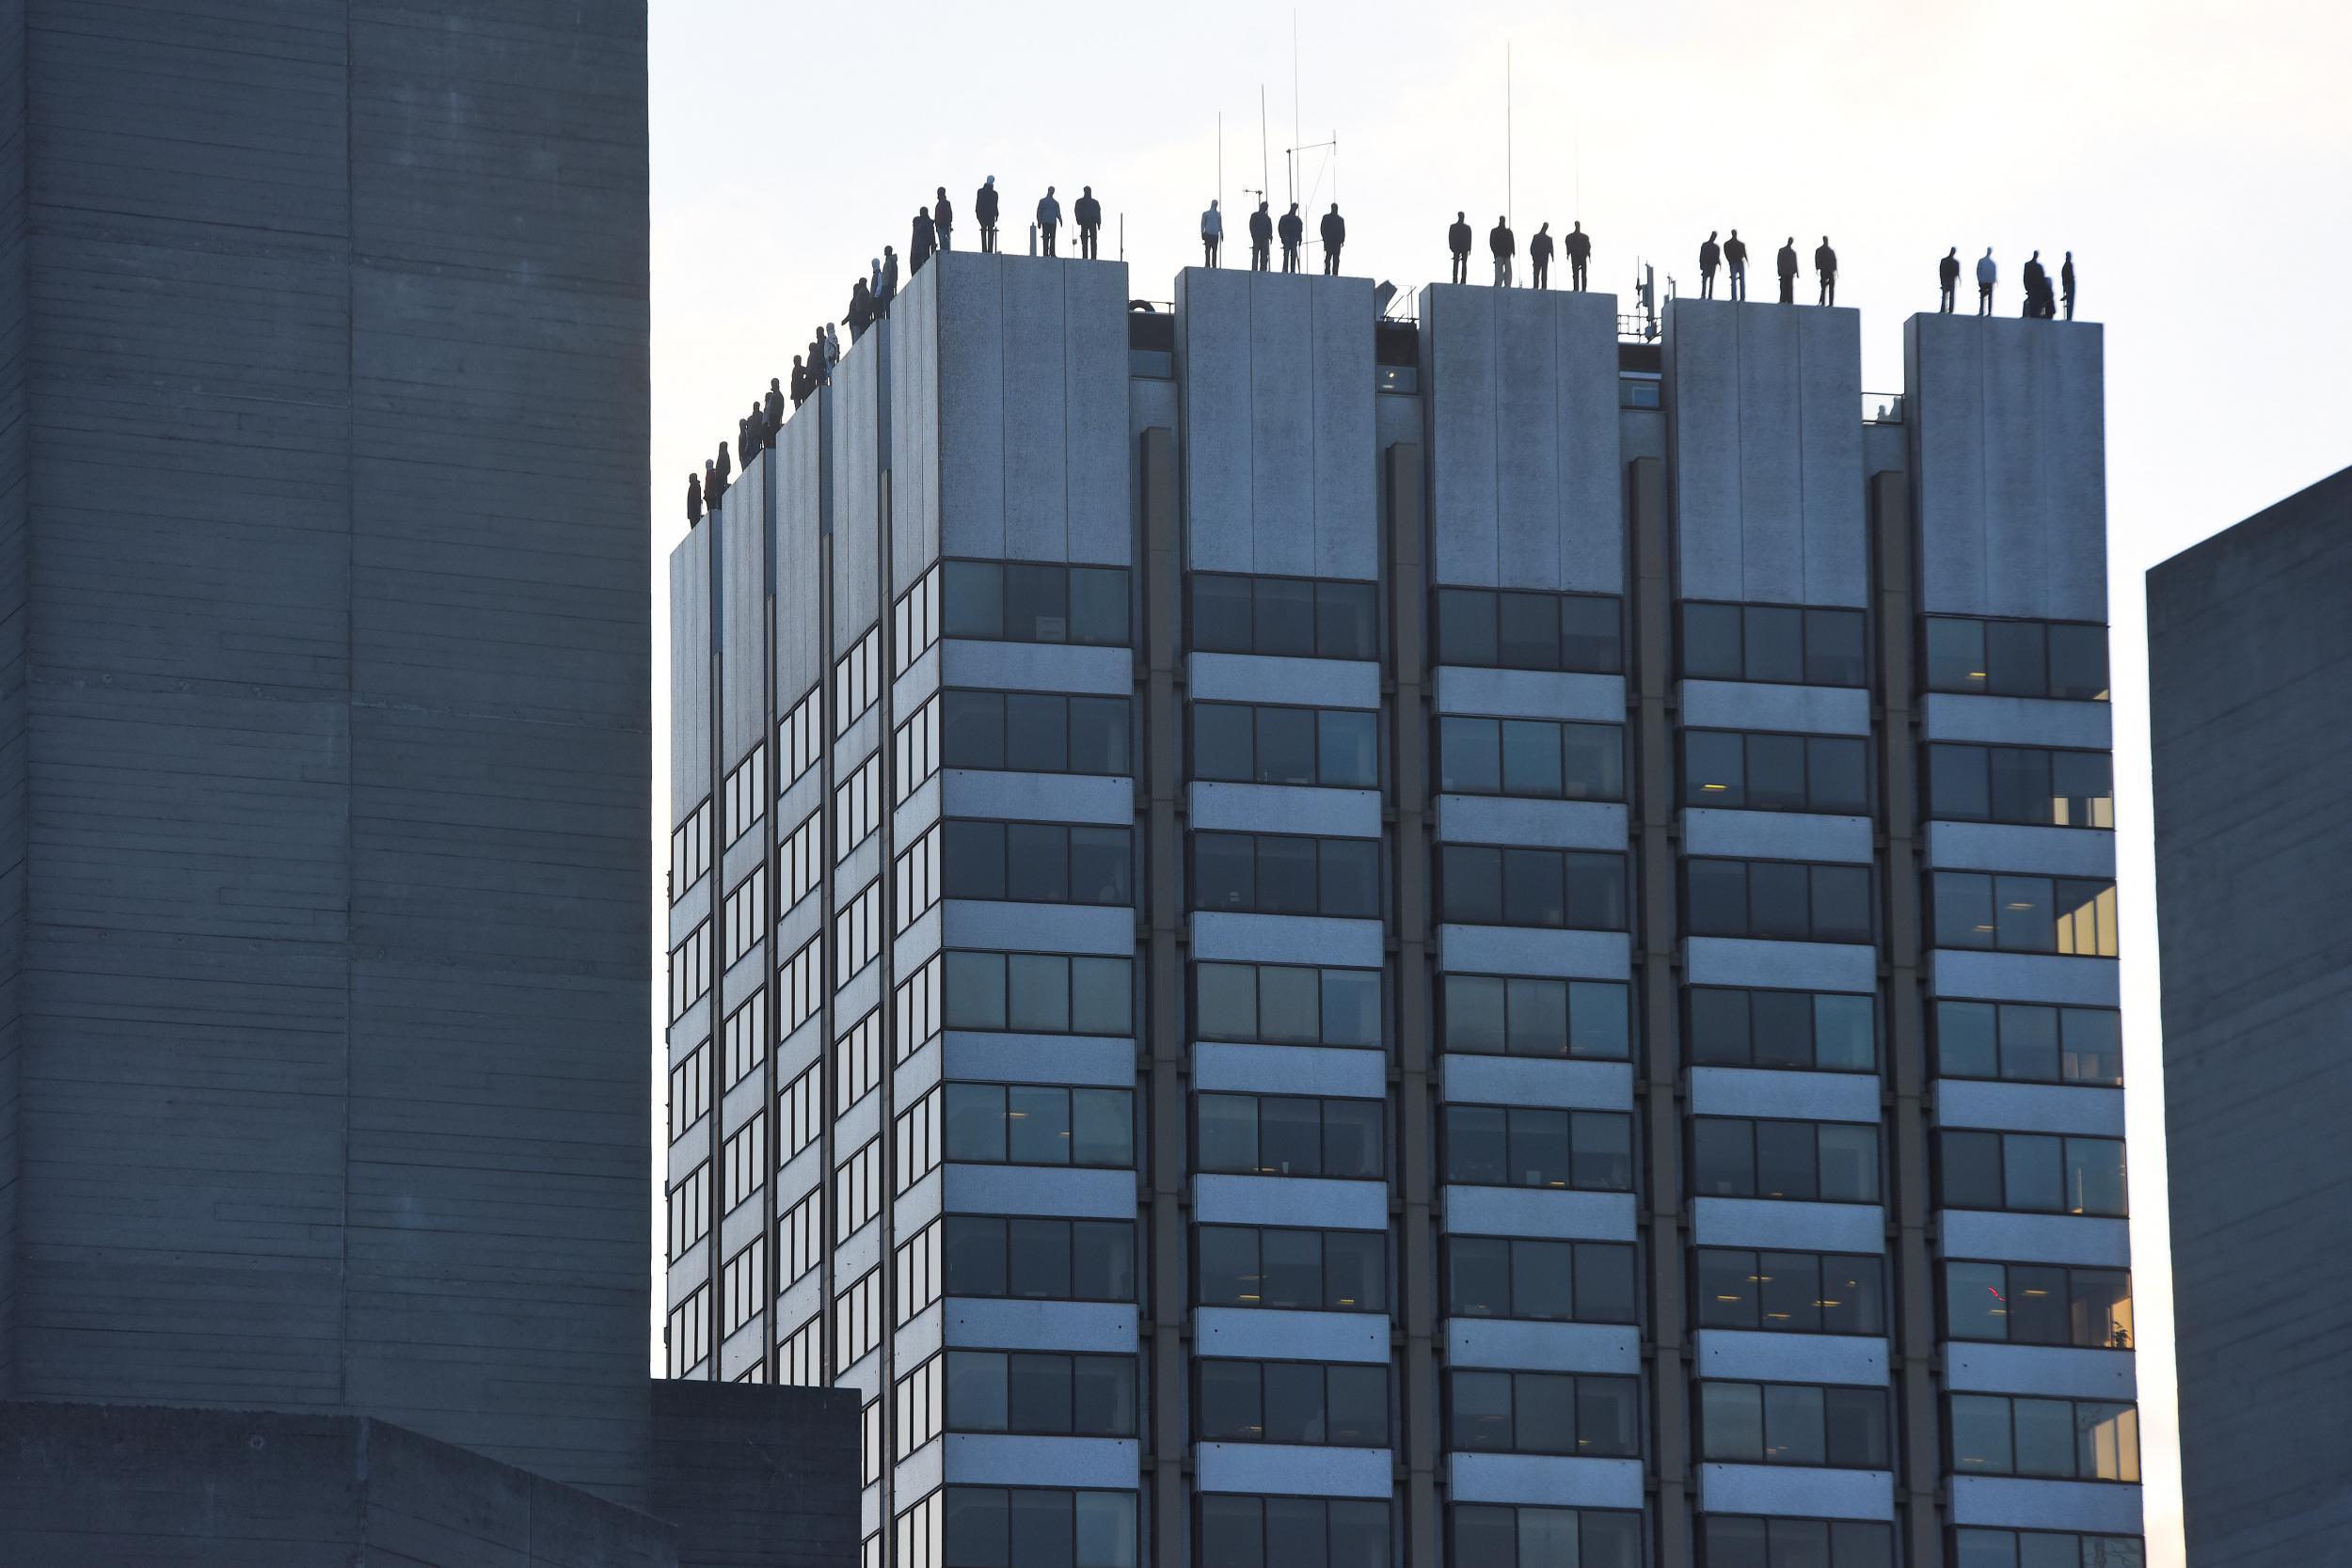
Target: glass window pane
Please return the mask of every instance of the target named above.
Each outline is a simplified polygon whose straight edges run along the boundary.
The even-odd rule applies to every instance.
[[[1506,720],[1501,723],[1503,787],[1505,794],[1555,800],[1563,796],[1563,754],[1560,725],[1547,721]]]
[[[1876,1388],[1832,1387],[1823,1391],[1828,1462],[1834,1465],[1876,1469],[1888,1466],[1890,1438],[1884,1392]]]
[[[1319,1101],[1302,1097],[1264,1096],[1258,1098],[1259,1167],[1267,1173],[1311,1176],[1322,1174],[1322,1117]]]
[[[1819,1262],[1813,1254],[1804,1253],[1764,1252],[1756,1255],[1762,1327],[1790,1332],[1819,1332],[1820,1325]]]
[[[1713,1462],[1760,1462],[1765,1458],[1762,1399],[1762,1390],[1757,1385],[1726,1383],[1708,1380],[1700,1383],[1703,1457]]]
[[[1815,1066],[1825,1070],[1868,1071],[1875,1069],[1875,998],[1868,996],[1821,992],[1814,997]]]
[[[1806,742],[1801,736],[1756,734],[1745,736],[1747,804],[1754,809],[1801,811],[1806,809]]]
[[[1199,1300],[1206,1306],[1260,1306],[1263,1294],[1257,1230],[1253,1227],[1202,1226],[1198,1228],[1196,1255],[1199,1276]]]
[[[1136,1502],[1133,1492],[1080,1490],[1073,1493],[1073,1519],[1075,1542],[1075,1568],[1137,1568]],[[1132,1418],[1125,1430],[1134,1431]]]
[[[2005,1397],[1954,1394],[1948,1397],[1955,1473],[1963,1474],[2008,1474],[2014,1468],[2010,1436],[2009,1401]]]
[[[1631,1512],[1587,1512],[1580,1514],[1582,1555],[1580,1568],[1639,1568],[1641,1558],[1641,1514]]]
[[[1073,771],[1089,774],[1122,774],[1129,771],[1130,724],[1128,705],[1123,699],[1074,696],[1068,699],[1070,728],[1070,766]]]
[[[951,1083],[945,1085],[945,1157],[951,1162],[1001,1163],[1005,1158],[1005,1097],[1002,1085]]]
[[[1128,576],[1121,568],[1073,566],[1069,569],[1070,640],[1080,644],[1119,646],[1128,643]]]
[[[1006,896],[1004,824],[950,819],[945,824],[943,877],[945,895],[957,898],[1002,899]]]
[[[996,1031],[1006,1028],[1007,1002],[1005,958],[1000,954],[950,951],[945,955],[943,1010],[947,1028]]]
[[[1229,704],[1197,704],[1192,706],[1194,778],[1201,780],[1248,783],[1254,777],[1254,714],[1249,706]]]
[[[1261,1365],[1266,1442],[1320,1444],[1327,1441],[1327,1413],[1325,1405],[1325,1369],[1319,1366],[1271,1362]]]
[[[1010,1164],[1068,1164],[1071,1159],[1070,1091],[1052,1085],[1011,1085],[1006,1086],[1008,1156]]]
[[[1851,738],[1812,737],[1807,742],[1808,805],[1814,812],[1859,816],[1871,815],[1867,780],[1867,749],[1864,741]]]
[[[1448,974],[1443,977],[1444,1050],[1491,1055],[1502,1053],[1505,1042],[1504,981],[1498,977]]]
[[[1317,651],[1321,657],[1370,660],[1377,658],[1375,584],[1365,582],[1323,581],[1316,585],[1316,625]]]
[[[1071,827],[1069,831],[1071,900],[1075,903],[1115,906],[1132,903],[1132,861],[1128,830],[1120,828]]]
[[[1517,1563],[1518,1543],[1516,1511],[1506,1506],[1457,1504],[1451,1511],[1453,1559],[1454,1562],[1507,1565]]]
[[[1342,1178],[1376,1178],[1382,1173],[1383,1101],[1375,1100],[1332,1100],[1323,1101],[1324,1175]]]
[[[2008,1321],[2009,1337],[2013,1342],[2055,1346],[2067,1344],[2070,1335],[2066,1270],[2056,1266],[2018,1262],[2009,1267],[2010,1313]]]
[[[1623,767],[1623,732],[1620,726],[1604,724],[1568,723],[1560,726],[1565,752],[1565,794],[1567,799],[1613,801],[1624,800]]]
[[[1314,1231],[1269,1228],[1260,1231],[1259,1247],[1264,1280],[1263,1306],[1289,1309],[1321,1309],[1322,1244],[1320,1233]]]
[[[1814,1386],[1767,1386],[1761,1390],[1767,1462],[1815,1466],[1828,1462],[1825,1435],[1824,1390]]]
[[[1768,1521],[1758,1518],[1703,1515],[1699,1519],[1704,1545],[1704,1560],[1708,1568],[1775,1568],[1768,1555]]]
[[[1578,1319],[1588,1322],[1630,1323],[1636,1321],[1636,1294],[1632,1246],[1624,1243],[1581,1243],[1575,1244],[1575,1308]]]
[[[1510,1242],[1501,1238],[1455,1237],[1447,1240],[1447,1309],[1452,1316],[1494,1318],[1512,1316]]]
[[[1864,615],[1859,610],[1815,609],[1805,610],[1806,682],[1813,684],[1860,688],[1868,684],[1866,673]]]
[[[1491,667],[1496,663],[1497,635],[1495,597],[1491,591],[1469,589],[1439,589],[1437,595],[1438,663],[1472,667]]]
[[[941,693],[942,763],[950,768],[1002,769],[1005,766],[1003,694],[998,693],[950,689]]]
[[[1806,940],[1815,935],[1810,911],[1811,868],[1800,863],[1764,861],[1747,862],[1749,936],[1779,940]]]
[[[1079,957],[1070,959],[1072,1003],[1071,1026],[1077,1034],[1125,1035],[1133,1034],[1132,959]]]
[[[1277,1564],[1324,1563],[1327,1550],[1325,1505],[1321,1498],[1272,1497],[1265,1498],[1265,1549],[1270,1560]]]
[[[1680,610],[1683,637],[1682,674],[1689,679],[1738,680],[1742,678],[1742,639],[1740,608],[1737,605],[1684,603]]]
[[[1005,896],[1013,901],[1070,902],[1069,828],[1048,823],[1009,822],[1003,825],[1005,847]]]
[[[2119,1140],[2090,1138],[2069,1138],[2065,1140],[2067,1211],[2074,1213],[2121,1217],[2126,1214],[2124,1145]]]
[[[1753,1018],[1754,1064],[1760,1068],[1805,1069],[1815,1067],[1815,998],[1806,991],[1756,990],[1749,993]]]
[[[1990,818],[1994,821],[2048,826],[2053,819],[2049,758],[2046,752],[2011,747],[1988,748],[1985,754]]]
[[[1626,930],[1628,922],[1625,859],[1620,853],[1570,851],[1565,855],[1569,924],[1578,929]]]
[[[1014,954],[1007,956],[1008,1021],[1011,1029],[1024,1032],[1066,1033],[1070,1030],[1069,991],[1069,958],[1054,955]]]
[[[1008,1493],[1011,1560],[1019,1568],[1074,1568],[1070,1495],[1060,1490],[1012,1489]]]
[[[1982,623],[1956,618],[1930,618],[1926,623],[1927,682],[1930,690],[1955,692],[1983,692],[1987,683]]]
[[[1499,662],[1505,668],[1548,671],[1559,669],[1559,613],[1556,601],[1549,594],[1502,591],[1498,595]]]
[[[1512,978],[1506,982],[1507,1008],[1507,1053],[1518,1055],[1557,1056],[1566,1054],[1567,1028],[1567,988],[1564,981],[1532,978]]]
[[[1572,1143],[1574,1185],[1582,1190],[1626,1191],[1631,1188],[1630,1117],[1623,1114],[1608,1112],[1577,1112],[1572,1115],[1573,1131]]]
[[[1254,837],[1257,858],[1257,912],[1275,914],[1312,915],[1318,912],[1318,846],[1314,839],[1267,835]]]
[[[1331,1231],[1323,1233],[1323,1296],[1320,1306],[1332,1310],[1382,1310],[1386,1302],[1386,1238],[1383,1232]]]
[[[1954,1568],[2019,1568],[2015,1534],[2007,1530],[1962,1528],[1955,1533],[1956,1555]],[[2064,1568],[2080,1568],[2076,1563],[2067,1563]]]
[[[1743,607],[1743,655],[1746,680],[1800,684],[1805,680],[1803,611],[1789,607],[1751,605]]]
[[[1700,1326],[1748,1329],[1759,1327],[1761,1289],[1757,1260],[1754,1254],[1730,1249],[1702,1248],[1696,1254],[1697,1317]]]
[[[2006,1272],[2001,1263],[1952,1261],[1946,1264],[1946,1311],[1948,1332],[1954,1339],[2001,1341],[2008,1338],[2009,1308]]]
[[[1006,698],[1006,753],[1009,767],[1028,771],[1059,772],[1068,771],[1068,713],[1065,697],[1049,693],[1007,693]]]
[[[1003,570],[999,563],[948,560],[943,567],[943,632],[946,637],[994,640],[1003,639]]]
[[[1073,1089],[1073,1158],[1075,1164],[1092,1166],[1124,1167],[1134,1164],[1132,1091],[1104,1089]]]
[[[2077,1473],[2087,1479],[2139,1482],[2137,1410],[2131,1405],[2082,1401],[2075,1405],[2075,1418],[2078,1434]]]
[[[1619,605],[1615,598],[1593,595],[1566,594],[1561,600],[1562,668],[1572,671],[1610,673],[1620,671],[1622,660]]]
[[[1756,1196],[1767,1198],[1804,1201],[1821,1196],[1818,1184],[1816,1127],[1811,1123],[1761,1120],[1755,1123]]]
[[[1071,1244],[1068,1222],[1053,1218],[1010,1218],[1007,1223],[1009,1268],[1013,1293],[1025,1299],[1064,1299],[1070,1295],[1070,1261]]]
[[[1510,1317],[1565,1321],[1575,1314],[1574,1243],[1563,1241],[1518,1240],[1509,1243],[1512,1269]]]
[[[945,1285],[947,1294],[999,1297],[1007,1294],[1007,1221],[995,1217],[948,1215],[943,1244]]]
[[[2068,1401],[2026,1398],[2011,1401],[2015,1450],[2015,1471],[2019,1475],[2065,1478],[2075,1474],[2075,1432],[2074,1406]]]
[[[2002,1154],[2000,1134],[1994,1132],[1947,1130],[1939,1134],[1940,1202],[1947,1208],[1997,1209],[2002,1206]]]
[[[1741,990],[1701,987],[1688,990],[1690,1039],[1688,1047],[1694,1064],[1745,1066],[1751,1059],[1749,992]]]
[[[1987,749],[1974,745],[1934,744],[1927,747],[1931,816],[1946,820],[1988,821],[1992,814]]]
[[[2131,1349],[2133,1345],[2133,1310],[2129,1272],[2077,1268],[2072,1272],[2068,1343],[2088,1348]]]
[[[1508,1451],[1512,1445],[1512,1382],[1507,1372],[1462,1370],[1453,1372],[1449,1386],[1450,1407],[1449,1446],[1458,1451]]]
[[[1319,989],[1316,970],[1295,966],[1263,965],[1258,967],[1260,1040],[1270,1043],[1311,1044],[1317,1042]]]
[[[1327,1506],[1329,1546],[1328,1568],[1390,1568],[1389,1505],[1384,1501],[1334,1499]]]
[[[1514,1446],[1521,1452],[1565,1454],[1576,1452],[1577,1428],[1576,1380],[1566,1375],[1521,1371],[1514,1375]]]
[[[1770,1532],[1772,1546],[1771,1568],[1833,1568],[1828,1552],[1828,1526],[1826,1521],[1790,1518],[1775,1518],[1771,1521]]]
[[[2002,1164],[2006,1207],[2021,1212],[2058,1212],[2063,1208],[2066,1193],[2061,1156],[2061,1139],[2051,1136],[2013,1133],[2002,1136]]]
[[[1992,878],[1981,873],[1938,872],[1932,877],[1934,941],[1938,947],[1967,949],[1988,949],[1994,946],[1993,892]]]
[[[1326,710],[1317,716],[1318,751],[1317,774],[1319,782],[1326,786],[1377,788],[1376,714],[1364,711]]]
[[[1316,765],[1315,713],[1310,708],[1263,706],[1254,709],[1256,731],[1255,783],[1310,786],[1317,783]]]
[[[2059,1046],[2058,1014],[2054,1007],[2007,1003],[1999,1008],[1999,1037],[2002,1077],[2030,1082],[2056,1082],[2058,1077]]]
[[[2061,1013],[2061,1077],[2068,1082],[2096,1084],[2122,1084],[2122,1070],[2119,1011],[2092,1008],[2066,1008]]]
[[[1208,1360],[1195,1362],[1199,1404],[1199,1434],[1202,1440],[1258,1440],[1264,1435],[1258,1369],[1255,1363]]]
[[[2107,630],[2103,626],[2059,624],[2048,627],[2049,695],[2055,698],[2105,701],[2109,697]]]
[[[1815,940],[1867,943],[1873,938],[1868,868],[1863,866],[1818,865],[1811,868],[1812,924]]]
[[[1241,1568],[1268,1568],[1264,1555],[1262,1500],[1254,1497],[1201,1493],[1199,1497],[1199,1544],[1201,1560]]]
[[[1373,1047],[1381,1043],[1381,1010],[1380,974],[1375,971],[1327,969],[1321,971],[1322,1013],[1321,1037],[1324,1043],[1338,1046]]]
[[[1249,578],[1224,574],[1195,574],[1192,578],[1193,646],[1200,651],[1244,653],[1250,651],[1253,598]]]
[[[1252,1040],[1257,1038],[1256,1000],[1256,971],[1254,965],[1204,962],[1195,965],[1196,1028],[1200,1038],[1216,1040]],[[1196,864],[1202,846],[1196,841]]]
[[[1256,905],[1255,842],[1249,835],[1219,832],[1196,832],[1193,842],[1194,855],[1195,903],[1198,909],[1216,911],[1249,911]]]
[[[1196,1096],[1198,1158],[1203,1171],[1239,1173],[1254,1171],[1258,1167],[1257,1101],[1252,1096],[1203,1092]]]
[[[1440,847],[1440,881],[1444,918],[1447,922],[1495,925],[1502,923],[1502,851],[1492,847],[1446,845]]]
[[[1449,715],[1439,718],[1439,736],[1441,789],[1454,793],[1493,794],[1501,790],[1500,723],[1497,720]]]
[[[1884,1333],[1883,1269],[1877,1257],[1829,1257],[1821,1260],[1823,1329],[1831,1333],[1875,1335]]]
[[[1753,1127],[1749,1122],[1734,1118],[1702,1117],[1691,1119],[1693,1192],[1706,1196],[1745,1197],[1756,1196]]]
[[[1570,1185],[1568,1124],[1570,1115],[1564,1111],[1510,1107],[1507,1112],[1510,1177],[1516,1185],[1541,1187],[1565,1187]]]
[[[1879,1196],[1877,1137],[1875,1127],[1824,1122],[1819,1129],[1820,1185],[1821,1198],[1830,1201],[1876,1202]]]
[[[1009,1568],[1010,1561],[1009,1496],[1003,1489],[952,1486],[946,1488],[943,1544],[946,1564],[953,1568]]]
[[[1570,1004],[1569,1050],[1571,1055],[1620,1059],[1629,1054],[1629,987],[1619,982],[1570,981],[1567,987]]]
[[[1943,1076],[1967,1078],[1997,1078],[1998,1062],[1995,1004],[1947,1000],[1936,1003],[1935,1032],[1938,1070]]]
[[[1073,1286],[1076,1298],[1090,1301],[1131,1302],[1136,1299],[1135,1249],[1135,1227],[1131,1221],[1072,1221]]]
[[[1051,563],[1007,562],[1005,568],[1006,635],[1010,641],[1056,643],[1069,641],[1068,568]]]
[[[1261,578],[1254,580],[1255,595],[1253,636],[1256,652],[1274,656],[1312,657],[1315,653],[1315,585],[1310,580]]]
[[[961,1351],[948,1352],[946,1383],[946,1420],[951,1429],[969,1432],[999,1432],[1007,1430],[1009,1418],[1007,1356],[1004,1352]]]
[[[1445,1152],[1448,1180],[1464,1184],[1499,1185],[1506,1182],[1505,1113],[1502,1107],[1449,1105],[1444,1109]]]
[[[1319,892],[1316,912],[1333,917],[1376,919],[1381,911],[1378,839],[1324,839],[1317,843],[1320,869]]]
[[[1685,802],[1691,806],[1738,808],[1746,806],[1745,775],[1745,737],[1736,733],[1691,730],[1684,734]]]
[[[1559,928],[1567,925],[1564,858],[1557,850],[1505,847],[1502,852],[1504,923],[1516,926]]]
[[[1986,689],[1994,695],[2045,696],[2048,683],[2044,660],[2045,629],[2041,623],[2011,621],[1990,621],[1983,624],[1988,677]]]

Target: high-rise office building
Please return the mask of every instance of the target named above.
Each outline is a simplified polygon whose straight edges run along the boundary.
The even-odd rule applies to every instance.
[[[183,7],[13,0],[0,8],[0,1560],[49,1563],[196,1560],[183,1529],[225,1561],[320,1560],[351,1542],[358,1490],[412,1520],[454,1509],[477,1534],[548,1560],[668,1561],[701,1536],[646,1518],[666,1470],[648,1366],[650,610],[644,585],[648,388],[645,8],[643,0]],[[718,1465],[745,1406],[721,1396],[671,1404],[670,1437]]]
[[[2196,1568],[2253,1568],[2352,1560],[2352,1457],[2344,1437],[2352,1403],[2352,1195],[2341,1145],[2352,1114],[2352,1070],[2343,1046],[2352,994],[2352,921],[2337,899],[2352,840],[2339,805],[2352,728],[2352,469],[2344,470],[2155,567],[2148,576],[2151,706],[2163,990],[2165,1081],[2185,1531]]]
[[[1852,311],[1677,300],[1658,341],[1623,342],[1612,297],[1438,285],[1387,320],[1368,280],[1184,271],[1168,305],[1133,309],[1124,265],[955,253],[935,259],[674,553],[669,1359],[676,1377],[842,1383],[865,1400],[866,1561],[908,1568],[1371,1568],[2124,1566],[2140,1562],[2108,761],[2100,329],[1922,315],[1905,327],[1906,391],[1866,401]]]

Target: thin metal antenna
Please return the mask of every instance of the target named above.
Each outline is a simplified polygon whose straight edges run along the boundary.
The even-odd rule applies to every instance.
[[[1294,79],[1294,147],[1298,146],[1303,139],[1301,133],[1297,11],[1294,6],[1292,18]],[[1297,200],[1297,172],[1295,160],[1285,160],[1293,166],[1288,172],[1289,200],[1295,205]]]
[[[1266,189],[1270,182],[1270,161],[1266,112],[1266,92],[1263,83],[1261,87],[1262,182],[1259,191],[1263,200]]]
[[[1219,110],[1216,119],[1216,204],[1221,212],[1221,203],[1224,193],[1222,168],[1223,150],[1222,133],[1222,114]]]

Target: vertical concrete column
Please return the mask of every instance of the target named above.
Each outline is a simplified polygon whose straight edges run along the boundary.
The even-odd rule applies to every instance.
[[[818,880],[819,975],[818,1019],[817,1090],[822,1107],[818,1142],[821,1160],[818,1211],[824,1240],[819,1269],[821,1287],[818,1339],[821,1378],[830,1386],[836,1354],[834,1303],[838,1286],[834,1171],[839,1148],[835,1132],[833,1034],[835,1025],[834,979],[838,868],[832,851],[834,792],[839,782],[837,708],[834,664],[838,655],[834,597],[839,533],[835,521],[833,390],[830,384],[818,393],[820,543],[818,552],[818,689],[820,747],[818,812],[821,875]],[[886,1536],[891,1521],[882,1521]]]
[[[777,1058],[782,1037],[778,971],[777,933],[786,908],[781,872],[778,812],[781,760],[776,748],[778,705],[776,577],[780,448],[771,448],[760,468],[764,494],[761,604],[761,753],[766,756],[761,808],[761,854],[766,884],[760,918],[767,949],[760,983],[766,995],[759,1096],[768,1127],[767,1171],[762,1189],[764,1250],[768,1264],[760,1282],[761,1362],[768,1383],[777,1383],[778,1299],[783,1259],[776,1249],[783,1128],[777,1113]],[[720,1029],[714,1027],[710,1075],[714,1108],[723,1097],[724,1069],[719,1066]]]
[[[1433,1033],[1429,943],[1430,850],[1427,740],[1430,723],[1426,692],[1427,534],[1422,450],[1417,444],[1396,443],[1385,450],[1384,464],[1391,599],[1391,739],[1393,763],[1393,813],[1395,1032],[1392,1102],[1397,1119],[1399,1222],[1403,1319],[1400,1447],[1405,1458],[1406,1568],[1437,1568],[1442,1534],[1437,1486],[1437,1438],[1441,1419],[1435,1335],[1438,1251],[1431,1053]]]
[[[894,730],[900,718],[895,705],[896,627],[892,612],[894,491],[891,446],[891,359],[878,341],[880,454],[875,587],[880,641],[878,660],[879,757],[882,768],[880,833],[884,837],[880,859],[881,920],[879,1015],[882,1037],[877,1095],[882,1163],[885,1171],[894,1171],[895,1098],[899,1044],[896,1037],[895,978],[898,916],[895,858],[903,847],[897,840],[898,785]],[[899,1371],[896,1351],[900,1317],[896,1259],[898,1194],[894,1175],[882,1178],[884,1189],[878,1214],[882,1338],[882,1349],[876,1398],[879,1403],[879,1525],[888,1553],[895,1525],[896,1462],[894,1382]],[[825,1046],[829,1057],[836,1053],[830,1037]]]
[[[1889,1073],[1885,1121],[1893,1139],[1890,1168],[1896,1197],[1892,1217],[1897,1288],[1893,1367],[1901,1415],[1898,1503],[1913,1562],[1939,1561],[1943,1536],[1940,1515],[1941,1446],[1935,1377],[1936,1317],[1930,1236],[1930,1169],[1926,1101],[1929,1081],[1921,980],[1922,909],[1917,815],[1919,743],[1914,699],[1913,530],[1908,480],[1900,471],[1882,471],[1868,481],[1875,559],[1877,727],[1883,828],[1880,848],[1885,939],[1883,961]]]
[[[1684,1280],[1686,1259],[1681,1069],[1678,1032],[1674,761],[1672,542],[1662,460],[1644,456],[1629,465],[1629,510],[1633,541],[1633,688],[1639,926],[1636,958],[1641,1006],[1642,1068],[1636,1085],[1647,1157],[1643,1231],[1652,1279],[1646,1356],[1650,1371],[1658,1559],[1661,1563],[1690,1563],[1692,1550],[1689,1351]]]
[[[741,509],[723,502],[720,509],[707,513],[705,526],[709,530],[706,584],[708,639],[707,654],[705,738],[711,812],[706,837],[709,846],[701,914],[707,926],[704,950],[711,982],[704,1005],[709,1026],[705,1070],[709,1110],[705,1119],[708,1174],[704,1183],[706,1234],[699,1244],[706,1256],[706,1284],[702,1310],[708,1378],[717,1379],[722,1339],[723,1283],[722,1226],[725,1214],[723,1148],[723,536],[721,530],[732,519],[722,515]]]
[[[1140,437],[1145,646],[1142,661],[1146,870],[1147,1012],[1140,1049],[1149,1109],[1150,1172],[1144,1196],[1150,1249],[1149,1363],[1151,1377],[1148,1456],[1152,1564],[1189,1562],[1186,1457],[1189,1359],[1185,1337],[1185,1194],[1187,1081],[1185,1068],[1179,752],[1183,584],[1175,438],[1168,427],[1151,427]]]

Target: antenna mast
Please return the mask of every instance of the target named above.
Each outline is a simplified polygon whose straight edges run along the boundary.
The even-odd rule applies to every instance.
[[[1506,214],[1515,214],[1515,177],[1512,93],[1511,43],[1506,42]]]

